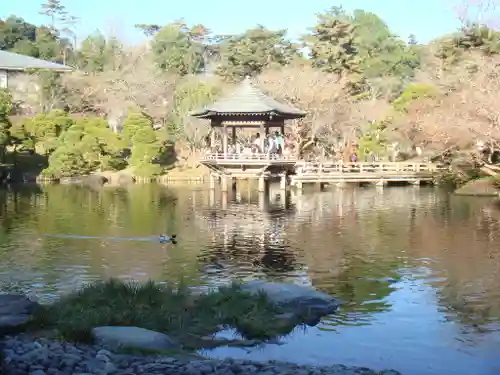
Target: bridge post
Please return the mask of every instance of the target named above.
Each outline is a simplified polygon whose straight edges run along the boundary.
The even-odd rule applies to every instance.
[[[303,183],[301,181],[297,181],[295,185],[297,190],[300,191],[302,191],[303,187]]]
[[[265,177],[264,175],[260,175],[258,179],[258,189],[259,193],[261,192],[265,192]]]
[[[210,190],[216,189],[215,188],[215,175],[212,173],[210,173],[210,177],[209,181],[210,185],[209,184]]]
[[[215,189],[210,189],[209,194],[209,205],[210,207],[214,207],[215,205]]]
[[[382,188],[387,185],[387,181],[386,181],[382,179],[379,180],[375,183],[376,187],[382,187]]]
[[[228,177],[226,175],[222,175],[221,178],[221,191],[223,192],[227,192],[228,190]]]
[[[221,198],[221,209],[223,210],[227,210],[228,198],[228,192],[226,191],[222,191]]]
[[[262,212],[263,211],[266,209],[267,201],[269,199],[268,196],[266,196],[265,192],[260,192],[258,193],[259,199],[259,208]]]
[[[341,188],[341,189],[346,187],[347,185],[347,184],[344,180],[340,180],[342,181],[337,182],[336,186],[339,188]]]
[[[413,186],[418,188],[419,186],[420,188],[421,181],[419,180],[413,180],[415,181],[411,181],[411,183]]]

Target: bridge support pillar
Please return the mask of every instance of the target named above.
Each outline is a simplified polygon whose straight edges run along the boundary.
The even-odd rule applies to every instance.
[[[379,180],[374,184],[378,187],[383,187],[387,185],[387,181],[380,179],[382,180]]]
[[[209,203],[210,207],[214,207],[215,205],[215,189],[210,189],[209,194]]]
[[[280,177],[280,190],[286,190],[287,182],[287,178],[286,174],[282,174]]]
[[[412,181],[411,183],[413,186],[418,188],[419,186],[420,188],[421,181],[419,180],[414,180],[416,181]]]
[[[216,176],[212,173],[211,172],[209,181],[210,185],[210,189],[212,190],[215,189],[215,182]]]
[[[258,189],[259,193],[261,192],[265,192],[265,188],[266,188],[265,184],[266,184],[265,178],[262,174],[262,176],[259,176],[258,181]]]
[[[223,210],[227,210],[228,200],[228,192],[226,191],[222,191],[221,198],[221,209]]]
[[[224,175],[222,176],[221,177],[221,191],[223,192],[227,192],[228,190],[228,176]]]
[[[295,185],[297,190],[300,191],[302,191],[303,187],[303,183],[301,181],[297,181]]]
[[[344,188],[348,185],[347,184],[346,182],[342,180],[342,181],[337,182],[336,186],[339,188]]]

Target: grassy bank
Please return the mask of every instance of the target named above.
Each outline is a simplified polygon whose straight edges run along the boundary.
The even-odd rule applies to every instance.
[[[229,286],[212,293],[195,295],[186,288],[171,288],[150,282],[144,284],[126,283],[114,279],[105,282],[88,285],[78,292],[63,297],[57,302],[42,309],[35,319],[36,327],[47,329],[56,329],[64,339],[76,341],[90,341],[92,328],[105,325],[136,326],[164,333],[179,340],[185,348],[195,349],[206,346],[206,337],[218,332],[222,326],[235,328],[248,339],[266,339],[289,333],[294,327],[289,321],[286,325],[279,319],[280,309],[269,301],[265,295],[250,295],[244,292],[236,285]]]

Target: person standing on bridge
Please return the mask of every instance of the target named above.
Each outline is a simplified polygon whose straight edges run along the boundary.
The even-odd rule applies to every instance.
[[[282,155],[284,146],[284,139],[282,134],[279,133],[281,132],[276,131],[275,133],[276,151],[278,155]]]
[[[253,146],[255,146],[251,148],[255,148],[257,149],[257,153],[261,153],[263,149],[263,143],[259,132],[258,134],[257,132],[256,137],[253,142]]]

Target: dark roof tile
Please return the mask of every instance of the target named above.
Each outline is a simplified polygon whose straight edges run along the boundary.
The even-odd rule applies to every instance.
[[[221,115],[240,114],[250,114],[254,115],[263,114],[275,114],[287,118],[299,118],[304,117],[306,113],[289,105],[281,103],[265,94],[251,83],[250,79],[246,78],[236,90],[231,95],[224,97],[200,110],[192,112],[191,115],[195,117],[208,118]]]
[[[14,70],[37,69],[42,69],[64,71],[72,71],[74,68],[60,64],[24,55],[1,50],[0,51],[0,69],[5,70]]]

